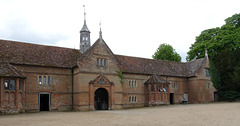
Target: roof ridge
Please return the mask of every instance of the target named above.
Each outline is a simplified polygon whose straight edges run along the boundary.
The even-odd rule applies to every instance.
[[[8,40],[0,39],[0,41],[4,41],[14,43],[19,43],[29,45],[39,46],[46,47],[52,47],[56,48],[69,49],[74,50],[78,50],[80,49],[76,49],[65,47],[63,47],[51,45],[44,45],[36,43],[30,43],[22,41]]]
[[[154,59],[146,58],[142,57],[130,56],[123,55],[115,54],[116,56],[120,56],[134,58],[142,59],[149,60],[157,61],[164,62],[168,62],[180,64],[184,64],[188,62],[181,62],[171,61],[158,59]]]

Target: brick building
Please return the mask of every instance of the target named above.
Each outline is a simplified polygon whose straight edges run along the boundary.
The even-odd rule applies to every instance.
[[[107,110],[129,108],[167,104],[176,104],[186,102],[191,103],[214,102],[214,94],[216,91],[211,82],[208,71],[209,67],[209,61],[206,53],[205,58],[183,63],[142,58],[119,55],[114,54],[102,38],[101,29],[99,38],[91,47],[90,40],[90,32],[86,24],[86,20],[84,20],[84,25],[80,32],[80,50],[41,45],[4,40],[0,40],[0,113],[13,113],[35,111],[62,111],[73,110],[77,111],[92,110]]]

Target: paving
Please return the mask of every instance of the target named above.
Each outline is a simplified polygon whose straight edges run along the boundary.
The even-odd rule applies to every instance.
[[[4,115],[0,116],[0,126],[63,126],[240,126],[240,102],[234,103],[220,103],[198,104],[174,105],[169,105],[153,107],[149,107],[128,109],[121,110],[99,111],[77,112],[47,112],[31,113],[27,113],[15,115]]]

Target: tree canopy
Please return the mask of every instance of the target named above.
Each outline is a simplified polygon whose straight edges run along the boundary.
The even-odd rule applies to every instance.
[[[240,92],[240,83],[239,79],[240,75],[240,14],[236,14],[231,17],[225,19],[225,23],[223,26],[202,31],[200,35],[196,37],[195,43],[191,45],[190,50],[187,54],[188,54],[186,59],[189,61],[195,58],[201,58],[205,57],[204,52],[207,48],[209,56],[209,57],[212,62],[210,65],[210,69],[213,69],[211,74],[211,79],[215,87],[221,94],[222,99],[228,100],[236,98]]]
[[[171,45],[167,44],[160,44],[160,45],[157,50],[152,57],[155,59],[159,59],[163,60],[172,61],[181,62],[181,58],[180,56]]]

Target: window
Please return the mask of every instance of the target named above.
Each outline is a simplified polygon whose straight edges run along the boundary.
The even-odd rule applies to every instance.
[[[206,77],[210,77],[209,70],[210,69],[205,69]]]
[[[174,82],[172,84],[172,88],[178,88],[178,83]]]
[[[97,66],[107,67],[105,66],[107,66],[107,62],[106,59],[97,58]]]
[[[137,101],[137,97],[135,96],[129,96],[129,102],[132,103],[136,103]]]
[[[42,75],[39,76],[38,77],[38,81],[39,85],[43,85],[42,84],[46,85],[46,84],[50,85],[51,83],[51,76],[47,76],[45,75],[41,76]]]
[[[209,89],[211,88],[211,82],[206,82],[206,88]]]
[[[43,76],[43,83],[45,86],[46,82],[46,76]]]
[[[99,59],[97,57],[97,66],[99,66]]]
[[[106,66],[106,60],[104,58],[104,66]]]
[[[19,81],[19,91],[23,90],[22,89],[22,82],[24,81],[20,80]]]
[[[9,90],[9,86],[10,82],[9,80],[5,80],[4,84],[4,88],[5,90]]]
[[[100,66],[104,66],[102,64],[102,59],[100,59]]]
[[[154,92],[154,85],[151,85],[151,92]]]
[[[137,86],[137,81],[135,80],[129,80],[129,87],[132,87],[136,88]]]
[[[15,90],[15,80],[10,80],[10,90]]]
[[[42,84],[42,76],[39,76],[39,84]]]
[[[50,85],[51,79],[50,75],[49,77],[48,75],[48,85]]]

